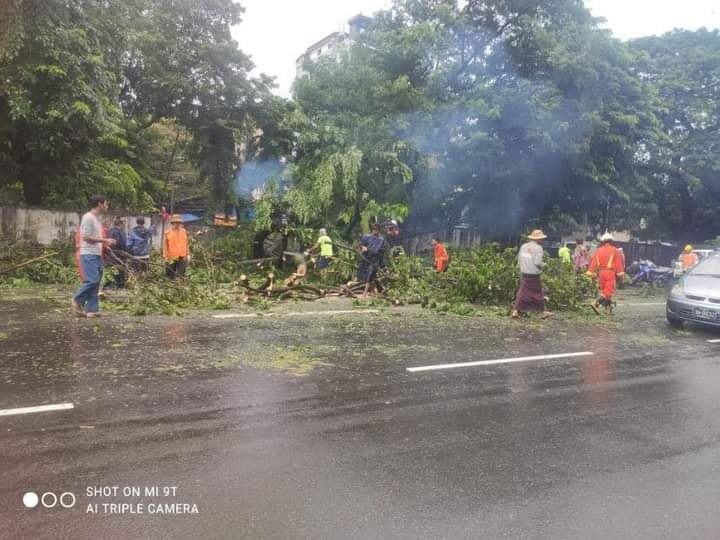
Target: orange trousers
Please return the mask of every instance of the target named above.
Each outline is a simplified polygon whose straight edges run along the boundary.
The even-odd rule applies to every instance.
[[[602,297],[607,300],[611,300],[616,290],[616,281],[617,279],[615,271],[611,269],[601,269],[599,273],[599,286]]]

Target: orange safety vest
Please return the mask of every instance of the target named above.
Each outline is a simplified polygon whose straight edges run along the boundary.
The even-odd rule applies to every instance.
[[[611,300],[615,292],[617,283],[617,275],[624,275],[624,258],[621,252],[609,243],[600,247],[592,257],[588,273],[593,274],[598,273],[600,292],[604,299]]]
[[[443,272],[447,270],[448,263],[449,259],[447,252],[445,248],[441,243],[437,243],[434,248],[435,268],[437,272]]]
[[[693,268],[698,262],[698,257],[696,253],[691,252],[689,253],[684,253],[682,256],[682,264],[684,271]]]
[[[174,260],[181,257],[183,258],[187,258],[189,254],[189,249],[187,232],[183,227],[178,230],[171,229],[165,233],[164,258],[167,260]]]
[[[625,270],[623,262],[623,257],[617,248],[610,244],[606,244],[598,249],[592,257],[588,271],[593,274],[599,271],[611,271],[615,274],[623,274]]]

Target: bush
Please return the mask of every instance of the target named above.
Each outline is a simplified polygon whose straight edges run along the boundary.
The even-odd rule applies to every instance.
[[[389,273],[389,300],[398,303],[419,303],[423,305],[444,307],[448,304],[476,303],[495,306],[510,306],[514,300],[519,281],[516,249],[504,249],[494,244],[479,248],[451,252],[451,264],[447,272],[438,275],[432,270],[430,262],[417,257],[399,257],[393,260]],[[544,288],[549,299],[547,304],[550,309],[572,310],[578,308],[593,291],[593,284],[591,280],[575,272],[573,268],[555,259],[546,259],[547,266],[542,278]]]
[[[55,242],[49,246],[43,246],[34,242],[20,241],[0,241],[0,284],[8,286],[28,286],[34,284],[70,284],[79,281],[74,258],[74,242],[69,240],[62,242]],[[29,264],[23,264],[40,257],[45,257]]]

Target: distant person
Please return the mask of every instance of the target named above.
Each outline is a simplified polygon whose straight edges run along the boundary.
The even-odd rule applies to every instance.
[[[683,272],[687,272],[699,263],[699,258],[697,254],[693,251],[693,245],[686,245],[683,252],[681,256],[681,261]]]
[[[133,258],[132,263],[132,267],[137,271],[144,273],[148,271],[152,237],[155,232],[153,228],[149,229],[145,226],[145,217],[138,217],[136,220],[136,226],[129,232],[127,244],[127,251]]]
[[[590,262],[588,249],[583,239],[576,239],[576,247],[574,251],[573,257],[573,261],[576,272],[577,271],[583,272],[587,270]]]
[[[434,267],[436,272],[441,273],[446,272],[449,264],[449,257],[446,249],[439,236],[434,234],[431,240],[434,252]]]
[[[186,271],[190,255],[189,246],[189,242],[187,232],[182,223],[182,217],[178,214],[173,214],[171,218],[171,229],[165,233],[163,254],[166,262],[165,271],[168,278],[173,280],[184,276]]]
[[[112,249],[109,259],[110,264],[115,268],[115,274],[113,283],[116,288],[124,288],[127,280],[127,272],[125,266],[127,263],[127,239],[125,231],[125,221],[120,216],[114,219],[113,225],[108,232],[108,236],[113,239],[115,243]]]
[[[104,238],[100,218],[109,208],[109,203],[105,197],[97,195],[90,199],[91,210],[84,214],[80,222],[78,243],[79,267],[82,284],[73,297],[72,302],[73,311],[80,317],[96,317],[100,315],[98,297],[103,271],[103,246],[111,247],[116,243],[113,238]]]
[[[325,228],[321,228],[318,232],[319,235],[316,244],[308,251],[311,253],[319,253],[319,256],[317,260],[317,268],[321,270],[328,268],[332,261],[334,254],[333,242]]]
[[[597,275],[599,284],[600,294],[598,298],[591,303],[592,308],[599,316],[600,312],[600,306],[604,306],[606,314],[612,313],[613,299],[617,284],[617,279],[625,277],[625,271],[623,263],[624,257],[613,244],[613,236],[607,231],[601,238],[601,245],[593,255],[590,264],[587,274],[592,277]]]
[[[567,243],[563,243],[558,252],[558,256],[561,261],[565,264],[569,265],[569,266],[573,264],[573,261],[571,253]]]
[[[553,315],[545,307],[545,300],[540,276],[545,266],[543,258],[544,254],[542,242],[548,237],[539,229],[532,232],[528,237],[529,241],[521,246],[518,256],[518,262],[521,274],[520,283],[511,317],[517,319],[522,314],[531,311],[541,312],[543,320]]]
[[[627,266],[626,261],[624,250],[622,247],[618,247],[617,249],[620,256],[621,264],[622,269],[625,270]],[[625,289],[625,273],[617,277],[617,289]]]
[[[358,278],[360,282],[365,283],[365,287],[362,298],[366,299],[374,285],[378,271],[384,263],[384,257],[387,244],[384,237],[380,233],[380,224],[374,223],[371,228],[371,233],[363,236],[360,241],[360,253],[361,259],[358,268]]]

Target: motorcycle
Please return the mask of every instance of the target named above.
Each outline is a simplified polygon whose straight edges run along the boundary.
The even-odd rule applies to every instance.
[[[658,266],[650,260],[641,260],[633,263],[629,268],[629,273],[632,285],[643,283],[660,286],[668,285],[673,276],[673,268]]]

